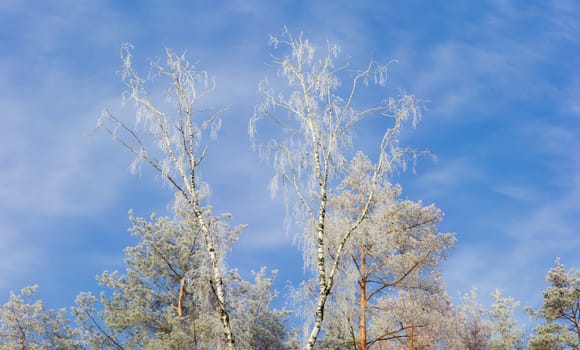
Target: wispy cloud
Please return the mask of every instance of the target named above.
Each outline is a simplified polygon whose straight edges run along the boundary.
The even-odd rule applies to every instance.
[[[509,185],[502,185],[493,188],[494,191],[511,199],[523,201],[530,201],[534,199],[535,195],[535,191],[531,188],[518,185],[513,185],[507,184]]]
[[[131,111],[118,108],[123,87],[117,75],[119,44],[127,41],[136,44],[135,59],[146,75],[148,58],[162,57],[164,47],[176,48],[217,78],[217,89],[207,102],[212,108],[229,108],[218,140],[212,143],[202,175],[212,188],[211,202],[218,212],[232,212],[234,223],[250,223],[231,259],[255,269],[264,264],[284,267],[284,280],[301,277],[300,258],[283,228],[283,203],[271,200],[267,188],[272,169],[252,152],[246,134],[248,119],[260,98],[256,84],[271,71],[267,35],[281,32],[283,24],[323,46],[327,39],[337,42],[354,63],[367,61],[370,55],[379,61],[400,59],[392,68],[389,87],[380,94],[398,94],[398,87],[430,101],[424,121],[415,132],[404,135],[405,145],[429,148],[440,158],[436,164],[420,159],[416,174],[404,173],[399,178],[408,197],[438,204],[447,213],[442,228],[459,233],[458,244],[444,270],[452,294],[478,286],[483,294],[499,288],[528,304],[537,300],[545,272],[559,254],[569,266],[579,265],[574,249],[580,245],[577,238],[580,167],[577,157],[578,142],[580,81],[574,59],[578,52],[578,20],[580,8],[573,0],[558,0],[543,4],[518,4],[508,1],[487,2],[480,8],[456,2],[435,5],[379,2],[237,1],[214,3],[146,1],[133,6],[90,1],[63,0],[54,2],[8,1],[0,2],[0,20],[9,30],[0,36],[0,108],[3,112],[0,154],[0,262],[1,290],[21,288],[20,283],[32,279],[41,263],[57,283],[72,284],[54,261],[56,255],[95,270],[120,266],[121,254],[111,253],[132,242],[125,231],[128,224],[125,213],[132,206],[145,217],[153,210],[163,211],[172,196],[146,173],[132,178],[127,169],[131,157],[101,132],[93,133],[96,120],[104,106],[128,116]]]
[[[496,288],[502,289],[505,295],[510,295],[522,301],[526,305],[536,305],[541,299],[540,292],[544,283],[544,275],[553,264],[555,257],[562,257],[562,262],[571,268],[580,265],[580,259],[576,253],[580,244],[577,228],[580,223],[577,216],[577,204],[580,199],[580,183],[577,179],[568,192],[550,199],[545,198],[533,199],[538,202],[531,210],[511,215],[498,220],[499,213],[489,212],[485,214],[488,220],[493,223],[483,231],[474,228],[462,234],[478,234],[483,236],[475,244],[459,240],[458,249],[451,254],[450,260],[445,266],[445,276],[452,289],[475,287],[488,294]],[[538,286],[533,288],[521,288],[521,286]],[[522,199],[519,195],[518,201]]]
[[[544,275],[553,264],[555,258],[560,257],[567,266],[574,267],[580,264],[577,252],[580,242],[577,228],[580,224],[577,204],[580,200],[580,163],[575,152],[570,150],[580,147],[575,131],[578,124],[566,129],[557,126],[533,123],[524,127],[518,135],[521,149],[532,162],[515,175],[502,175],[501,170],[513,174],[514,169],[499,168],[494,172],[480,172],[480,185],[486,186],[491,192],[502,195],[493,199],[493,205],[482,211],[489,195],[471,199],[475,211],[463,210],[463,218],[457,219],[457,208],[447,203],[455,202],[454,191],[447,192],[452,198],[441,202],[451,208],[446,219],[457,228],[459,239],[457,249],[451,253],[449,262],[445,264],[445,275],[452,294],[462,288],[461,293],[475,286],[486,296],[496,288],[502,289],[505,295],[510,295],[522,301],[522,305],[537,306],[541,301],[541,291],[544,287]],[[456,184],[457,176],[437,176],[440,182],[439,187],[460,188],[462,183]],[[526,172],[541,174],[543,180],[538,182],[536,175],[529,176]],[[496,152],[502,152],[500,147]]]
[[[18,233],[11,231],[10,225],[5,223],[3,219],[0,223],[0,290],[12,289],[15,285],[30,284],[36,283],[31,278],[34,274],[43,264],[46,260],[46,256],[39,247],[34,245],[27,239]]]

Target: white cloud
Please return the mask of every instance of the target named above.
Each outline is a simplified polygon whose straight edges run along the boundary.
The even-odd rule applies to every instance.
[[[112,156],[108,159],[101,159],[105,154],[98,147],[109,148],[102,144],[89,141],[88,135],[92,130],[91,125],[98,115],[94,107],[88,111],[79,113],[78,118],[72,121],[54,120],[43,108],[25,107],[12,109],[11,118],[18,120],[14,122],[7,121],[2,131],[2,142],[5,146],[0,158],[6,169],[0,178],[0,197],[2,206],[42,215],[61,215],[75,213],[86,213],[97,209],[113,195],[115,191],[104,191],[102,186],[112,189],[119,183],[121,177],[109,172],[111,165],[119,166],[118,157]],[[63,113],[55,110],[54,113]]]
[[[0,224],[0,290],[4,290],[15,285],[33,284],[35,282],[28,279],[41,267],[46,260],[46,256],[42,250],[35,244],[16,232],[12,231],[9,224],[2,222]]]
[[[477,287],[485,295],[497,288],[521,301],[522,306],[537,306],[541,301],[541,290],[545,289],[544,275],[553,264],[556,257],[560,257],[566,266],[577,268],[580,264],[580,258],[577,253],[580,244],[578,206],[580,199],[580,163],[575,152],[570,151],[579,147],[574,128],[568,129],[552,125],[530,124],[517,135],[525,140],[522,151],[527,153],[527,158],[537,160],[530,170],[542,169],[547,182],[534,182],[524,181],[525,169],[519,175],[522,182],[507,182],[504,176],[487,177],[485,181],[493,191],[504,196],[503,201],[499,198],[494,199],[494,208],[476,213],[482,217],[477,220],[471,218],[458,229],[459,237],[457,249],[450,254],[449,262],[445,264],[445,278],[449,285],[451,293],[460,288],[463,293],[473,287]],[[457,222],[451,212],[448,219]],[[482,205],[473,202],[475,207],[481,209]]]
[[[578,267],[580,263],[577,251],[580,246],[580,239],[577,228],[580,223],[577,217],[577,204],[580,200],[580,175],[569,190],[561,196],[550,199],[536,198],[536,203],[533,209],[514,216],[504,216],[500,217],[499,213],[487,212],[486,219],[493,224],[482,229],[474,227],[469,231],[460,233],[457,249],[451,253],[450,261],[445,264],[445,277],[452,288],[463,288],[462,293],[474,286],[488,294],[496,288],[502,289],[505,293],[521,300],[523,306],[534,305],[542,298],[540,292],[544,287],[544,275],[552,265],[556,257],[561,257],[563,262],[569,267]],[[462,241],[462,235],[483,235],[470,243]]]
[[[406,191],[411,191],[418,194],[422,198],[438,202],[447,198],[460,197],[465,189],[472,188],[481,187],[485,180],[485,175],[482,168],[478,165],[476,158],[460,157],[451,158],[447,157],[440,157],[437,162],[424,169],[419,169],[415,175],[409,177],[407,182]]]
[[[580,169],[577,169],[576,173],[569,178],[570,182],[566,184],[564,189],[560,195],[549,198],[538,199],[535,209],[523,218],[511,223],[506,229],[507,233],[519,241],[519,246],[540,250],[536,253],[541,253],[541,251],[548,251],[549,247],[562,249],[564,253],[575,247],[580,247],[580,236],[577,229],[580,220],[577,216],[578,203],[580,200]],[[562,242],[570,242],[562,246]]]
[[[506,185],[500,185],[492,188],[492,190],[500,194],[512,199],[523,201],[529,201],[533,200],[536,196],[535,192],[532,188],[519,185],[515,184],[510,184]]]

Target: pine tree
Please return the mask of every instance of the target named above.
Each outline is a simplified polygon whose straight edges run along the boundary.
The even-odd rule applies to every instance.
[[[207,259],[203,246],[203,234],[188,210],[182,210],[182,206],[188,204],[178,200],[176,206],[177,219],[153,216],[148,220],[131,216],[132,226],[131,233],[139,239],[138,244],[125,249],[127,267],[125,273],[104,271],[99,277],[100,284],[106,288],[101,294],[99,300],[87,292],[79,295],[74,313],[83,326],[85,340],[94,348],[129,349],[222,349],[227,343],[220,335],[223,330],[216,306],[217,300],[211,282],[212,271],[206,264]],[[241,348],[264,349],[284,349],[286,337],[285,323],[288,313],[283,310],[271,310],[271,304],[277,294],[271,290],[274,276],[267,277],[265,268],[256,273],[254,283],[246,282],[233,270],[228,271],[224,280],[232,299],[228,312],[231,317],[231,326],[238,336],[238,343]],[[229,232],[228,236],[234,238],[239,234],[241,227],[230,229],[228,223],[229,216],[225,215],[211,222],[212,227]]]
[[[55,310],[46,308],[43,301],[35,298],[38,289],[37,285],[24,287],[18,294],[11,292],[9,300],[0,307],[0,350],[7,350],[63,350],[84,349],[81,343],[78,330],[72,327],[66,313],[66,309]]]
[[[528,312],[535,317],[544,321],[545,323],[535,328],[535,335],[529,340],[530,349],[546,350],[544,349],[560,349],[571,348],[576,350],[580,349],[580,271],[572,269],[566,271],[564,265],[557,259],[554,267],[549,270],[546,275],[546,281],[551,285],[543,293],[543,303],[538,310],[527,308]]]

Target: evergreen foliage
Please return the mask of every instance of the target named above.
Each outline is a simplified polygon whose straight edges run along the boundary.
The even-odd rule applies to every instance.
[[[545,323],[535,328],[535,334],[530,340],[530,348],[535,350],[554,349],[564,349],[569,348],[577,350],[580,349],[580,271],[573,269],[566,270],[564,265],[557,259],[554,267],[549,270],[546,275],[546,280],[550,285],[548,289],[543,292],[543,303],[537,311],[528,307],[528,311],[535,317],[544,321]]]

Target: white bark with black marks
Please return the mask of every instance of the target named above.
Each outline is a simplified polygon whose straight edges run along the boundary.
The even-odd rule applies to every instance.
[[[340,244],[327,260],[327,244],[328,228],[326,224],[329,214],[327,201],[329,192],[344,176],[343,168],[351,156],[354,130],[358,123],[368,118],[386,118],[392,121],[385,129],[378,148],[378,158],[374,163],[372,182],[381,183],[396,167],[405,166],[406,155],[417,156],[420,152],[398,147],[398,135],[404,121],[411,118],[414,126],[419,119],[421,110],[420,103],[414,96],[404,95],[386,100],[377,105],[359,109],[358,97],[363,87],[373,84],[383,86],[386,82],[387,65],[379,65],[373,60],[362,70],[353,69],[348,62],[338,66],[333,61],[338,57],[339,47],[328,42],[325,54],[317,57],[315,47],[301,36],[295,37],[285,29],[281,37],[272,37],[271,41],[276,48],[287,49],[280,57],[274,57],[273,62],[280,70],[280,74],[287,79],[288,90],[276,91],[270,87],[267,80],[260,84],[260,89],[265,96],[264,102],[257,106],[249,125],[250,137],[256,146],[256,124],[263,119],[271,120],[283,130],[283,134],[259,145],[262,155],[272,156],[276,172],[271,184],[272,191],[277,192],[280,183],[290,185],[294,190],[299,207],[292,221],[297,223],[301,215],[305,215],[303,244],[305,265],[316,274],[318,286],[313,323],[305,345],[305,349],[312,349],[317,341],[324,318],[326,303],[332,291],[337,270],[347,244],[352,234],[365,219],[374,195],[372,191],[365,193],[366,200],[358,219],[341,233]],[[342,84],[344,78],[350,80],[350,87],[344,88]],[[341,96],[342,90],[347,92]]]
[[[133,65],[130,45],[123,45],[121,55],[123,63],[122,78],[128,89],[125,97],[127,101],[134,103],[136,110],[136,127],[130,127],[118,117],[108,111],[103,112],[98,125],[137,157],[131,166],[134,171],[139,162],[145,162],[158,172],[187,202],[190,210],[203,234],[209,264],[212,274],[210,283],[217,301],[216,306],[224,331],[225,342],[229,349],[235,349],[235,341],[227,309],[226,296],[220,262],[225,255],[220,242],[232,241],[227,232],[218,232],[210,226],[210,214],[202,207],[201,202],[205,194],[198,175],[198,169],[207,151],[207,146],[202,147],[202,136],[214,136],[221,125],[220,112],[213,112],[200,106],[202,99],[213,90],[214,82],[210,80],[206,72],[198,70],[185,59],[184,55],[179,56],[174,51],[166,49],[166,63],[152,62],[152,74],[168,79],[170,86],[166,98],[175,107],[175,111],[166,112],[159,108],[145,86],[146,80],[140,77]],[[143,130],[135,129],[139,126],[143,126]]]

